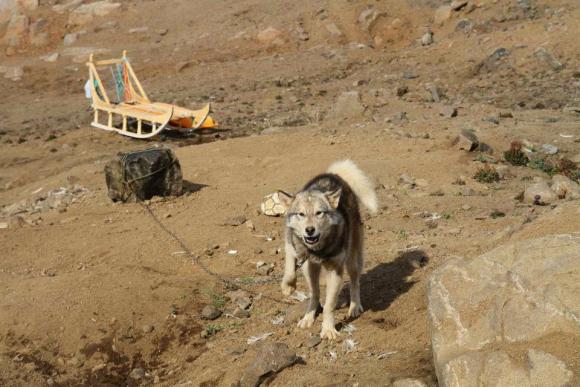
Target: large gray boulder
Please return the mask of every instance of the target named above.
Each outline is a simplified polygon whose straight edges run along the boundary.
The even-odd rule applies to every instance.
[[[522,241],[500,247],[472,260],[457,259],[447,263],[433,274],[428,284],[429,322],[436,371],[441,386],[572,386],[574,375],[568,368],[574,361],[573,350],[566,350],[568,340],[580,333],[580,234],[550,235],[539,239]],[[559,358],[549,352],[555,345],[560,345]]]

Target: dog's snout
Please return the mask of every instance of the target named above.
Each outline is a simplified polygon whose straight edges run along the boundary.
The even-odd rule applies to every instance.
[[[315,228],[313,227],[306,227],[305,230],[307,235],[312,236],[315,232]]]

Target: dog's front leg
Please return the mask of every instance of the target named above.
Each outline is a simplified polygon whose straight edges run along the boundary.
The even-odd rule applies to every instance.
[[[285,244],[285,264],[284,273],[281,285],[282,291],[284,295],[288,296],[292,294],[296,289],[296,258],[297,254],[295,249],[292,243],[287,238]]]
[[[305,315],[298,323],[298,327],[303,328],[309,328],[313,325],[316,315],[317,310],[319,306],[320,290],[319,280],[321,267],[320,264],[313,263],[308,260],[306,260],[303,267],[304,275],[309,289],[310,297],[307,309]]]
[[[334,314],[339,293],[342,287],[342,269],[329,268],[327,276],[326,293],[326,298],[323,310],[323,316],[322,329],[320,335],[323,339],[326,338],[330,340],[333,340],[337,338],[339,334],[335,327],[335,323]]]

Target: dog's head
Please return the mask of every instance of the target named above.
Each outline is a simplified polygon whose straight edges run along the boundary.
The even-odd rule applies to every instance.
[[[340,189],[330,192],[324,192],[313,190],[303,191],[293,196],[283,192],[279,193],[280,200],[287,210],[286,215],[286,226],[305,244],[307,248],[314,251],[323,249],[327,242],[335,236],[337,229],[343,221],[342,215],[337,210],[342,190]]]

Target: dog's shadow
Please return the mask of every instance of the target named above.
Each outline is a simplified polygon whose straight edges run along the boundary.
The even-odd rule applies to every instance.
[[[407,292],[414,286],[415,282],[406,280],[414,271],[424,266],[429,262],[429,258],[425,252],[421,250],[413,250],[415,251],[406,252],[399,254],[393,261],[380,263],[361,276],[361,301],[365,310],[378,311],[386,310],[398,297]],[[348,305],[349,295],[349,286],[345,286],[341,294],[341,300]]]

